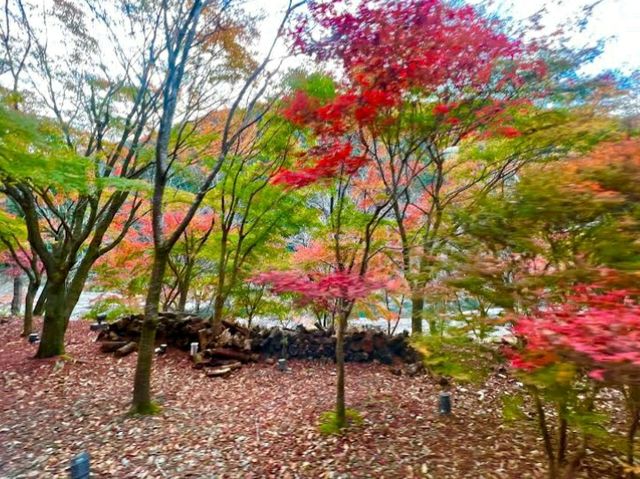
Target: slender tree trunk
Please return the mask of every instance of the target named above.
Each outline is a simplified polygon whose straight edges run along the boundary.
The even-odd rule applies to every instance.
[[[429,332],[431,335],[435,335],[439,333],[440,333],[441,337],[444,332],[444,331],[443,327],[438,327],[438,321],[435,319],[430,319],[429,322]]]
[[[220,291],[215,295],[214,305],[214,309],[212,319],[212,324],[217,324],[221,322],[224,308],[225,298]]]
[[[412,325],[412,334],[422,334],[423,330],[422,326],[423,320],[424,297],[418,292],[414,292],[412,296],[411,325]]]
[[[549,469],[549,479],[558,479],[558,472],[555,452],[546,419],[546,416],[542,402],[538,394],[537,390],[534,389],[533,392],[538,420],[539,426],[543,437],[545,450],[547,456]]]
[[[39,296],[33,309],[33,316],[40,316],[44,313],[49,282],[47,280]]]
[[[412,305],[412,323],[414,318],[423,317],[424,306],[424,294],[425,288],[428,282],[433,276],[433,261],[429,258],[435,254],[435,247],[442,218],[442,212],[438,195],[444,181],[443,177],[442,164],[438,163],[435,187],[435,193],[434,202],[435,208],[429,215],[429,223],[422,239],[422,252],[419,263],[418,274],[413,292]],[[437,332],[434,322],[430,321],[430,334],[434,334]],[[420,323],[419,330],[412,330],[413,334],[422,332],[422,323]],[[416,298],[416,292],[420,292],[420,298]]]
[[[626,453],[628,466],[632,468],[634,466],[635,438],[639,428],[640,428],[640,386],[629,386],[629,395],[628,399],[629,403],[629,409],[630,419],[627,434],[627,449]],[[628,478],[633,479],[637,476],[632,471],[628,473]]]
[[[183,312],[185,311],[188,299],[188,295],[190,287],[192,272],[192,265],[189,263],[186,268],[183,279],[180,283],[179,289],[180,287],[178,303],[177,307],[178,311]]]
[[[640,425],[640,409],[637,409],[634,415],[631,420],[627,433],[627,462],[630,468],[634,468],[634,461],[635,439],[638,429]],[[636,476],[632,470],[628,476],[630,479],[634,479]]]
[[[183,312],[185,311],[188,297],[188,287],[184,286],[186,287],[181,287],[178,300],[177,309],[178,311]]]
[[[567,447],[568,435],[568,425],[567,420],[563,417],[559,417],[558,444],[558,451],[557,455],[558,471],[562,468],[566,462]],[[558,412],[563,415],[565,414],[564,407]]]
[[[150,383],[156,332],[158,320],[158,313],[163,280],[168,258],[168,253],[156,250],[154,254],[154,260],[145,306],[145,318],[143,322],[140,340],[138,348],[138,355],[134,383],[133,400],[131,412],[135,414],[153,414],[157,409],[152,400]]]
[[[67,324],[79,300],[85,285],[86,281],[88,275],[82,279],[78,280],[74,279],[69,286],[66,291],[66,304],[65,315]]]
[[[64,338],[68,322],[68,318],[66,315],[67,306],[66,287],[64,280],[56,281],[55,282],[50,280],[44,317],[42,335],[38,350],[36,354],[36,358],[47,358],[59,355],[64,354]]]
[[[30,280],[29,282],[25,299],[25,307],[23,323],[23,327],[22,336],[26,337],[27,336],[32,333],[33,327],[33,307],[35,296],[39,287],[40,283],[39,281],[34,281]]]
[[[336,424],[338,428],[343,428],[346,424],[345,387],[345,369],[344,346],[344,337],[346,328],[347,318],[345,313],[338,314],[338,323],[336,333],[336,365],[337,369],[336,390]]]
[[[223,290],[225,286],[226,274],[226,269],[227,241],[228,231],[223,228],[222,233],[220,246],[219,265],[218,280],[216,288],[214,303],[213,307],[214,309],[212,319],[212,324],[219,324],[222,319],[225,298],[223,294]]]
[[[11,315],[16,316],[20,314],[20,306],[22,303],[22,298],[23,280],[22,275],[14,276],[13,283],[13,295],[11,305]]]

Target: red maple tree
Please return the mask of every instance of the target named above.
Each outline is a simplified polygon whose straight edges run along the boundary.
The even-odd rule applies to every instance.
[[[524,347],[512,355],[512,365],[517,368],[531,370],[549,365],[559,360],[563,359],[578,363],[589,369],[589,376],[596,380],[629,381],[640,381],[640,304],[634,299],[629,291],[619,290],[600,292],[593,286],[582,286],[576,288],[571,296],[565,302],[541,308],[531,315],[518,318],[514,328],[515,334],[523,339]]]
[[[515,333],[522,341],[523,346],[509,352],[512,366],[523,371],[535,373],[567,362],[589,372],[588,376],[599,385],[593,389],[594,396],[602,384],[613,385],[621,390],[625,399],[628,426],[626,437],[627,466],[633,469],[636,433],[640,425],[640,308],[637,291],[617,290],[604,291],[595,286],[579,286],[562,304],[552,304],[541,308],[531,315],[518,318],[514,328]],[[554,452],[538,388],[532,385],[540,423],[550,464],[551,477],[556,477],[565,456],[568,409],[563,395],[556,396],[557,405],[562,413],[560,417],[561,438],[558,452]],[[555,375],[553,383],[562,384],[564,374]]]
[[[260,284],[268,284],[275,293],[294,293],[300,296],[303,301],[324,304],[331,300],[342,300],[346,302],[352,302],[366,297],[374,291],[385,286],[385,281],[374,280],[365,276],[343,271],[332,272],[324,274],[291,270],[289,271],[276,271],[260,273],[253,278],[253,282]]]
[[[293,41],[299,52],[341,66],[342,82],[338,91],[329,98],[321,99],[299,89],[285,100],[283,115],[296,126],[310,128],[320,141],[301,156],[299,168],[281,171],[276,182],[300,187],[341,173],[352,174],[371,160],[372,154],[346,135],[370,137],[406,126],[413,120],[402,115],[410,104],[430,105],[432,116],[429,127],[433,131],[442,130],[438,143],[454,143],[471,134],[498,135],[513,139],[521,133],[511,122],[513,109],[530,104],[532,96],[522,94],[526,82],[543,77],[546,73],[545,62],[535,58],[532,47],[505,34],[501,24],[480,14],[473,7],[456,5],[440,0],[414,0],[402,2],[371,1],[361,2],[355,10],[346,9],[344,0],[309,3],[310,14],[292,32]],[[319,28],[325,35],[316,40],[311,33]],[[414,128],[421,119],[413,118]]]

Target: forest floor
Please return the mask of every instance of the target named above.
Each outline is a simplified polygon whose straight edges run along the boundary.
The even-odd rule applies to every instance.
[[[502,395],[520,388],[516,380],[498,371],[482,385],[453,387],[453,416],[439,416],[436,403],[440,387],[427,375],[412,378],[392,375],[388,367],[378,364],[347,364],[347,404],[361,413],[365,422],[340,436],[327,436],[318,432],[318,416],[333,407],[335,374],[333,364],[317,361],[291,361],[289,374],[263,363],[245,366],[227,379],[206,377],[203,371],[193,370],[187,354],[173,349],[155,361],[152,387],[164,410],[154,417],[127,416],[136,354],[120,359],[99,353],[95,337],[83,320],[70,323],[66,350],[72,360],[33,360],[36,347],[19,338],[19,320],[0,325],[0,478],[67,478],[70,459],[85,449],[90,455],[93,478],[438,478],[546,478],[544,454],[534,420],[506,423],[502,417]],[[590,450],[578,478],[620,478],[614,454]]]

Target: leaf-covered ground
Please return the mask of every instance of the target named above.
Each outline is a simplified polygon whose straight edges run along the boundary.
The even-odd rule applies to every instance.
[[[285,374],[266,364],[247,365],[228,379],[207,378],[202,371],[192,370],[187,354],[174,350],[156,360],[153,375],[153,387],[164,408],[160,415],[143,418],[127,416],[136,354],[119,360],[100,353],[86,322],[70,323],[67,352],[76,361],[31,360],[36,347],[18,337],[19,321],[0,325],[0,478],[67,478],[70,458],[84,450],[90,452],[93,476],[97,478],[535,478],[545,477],[542,448],[532,420],[509,425],[503,421],[501,395],[518,387],[516,381],[496,372],[484,385],[453,388],[454,415],[442,418],[435,409],[439,387],[428,375],[414,378],[393,376],[387,367],[375,364],[347,364],[347,398],[349,406],[363,413],[364,423],[339,437],[321,435],[317,428],[318,416],[334,405],[334,364],[308,361],[291,361],[291,372]],[[617,477],[612,462],[592,452],[580,477]]]

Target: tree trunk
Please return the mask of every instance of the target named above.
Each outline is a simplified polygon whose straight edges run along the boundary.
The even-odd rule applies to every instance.
[[[145,318],[143,322],[138,351],[138,355],[134,383],[133,399],[131,413],[138,414],[154,414],[157,410],[157,406],[152,402],[150,383],[156,332],[158,320],[158,313],[163,280],[168,257],[166,252],[155,250],[154,255],[154,261],[145,306]]]
[[[49,287],[43,323],[42,335],[38,350],[36,354],[36,358],[47,358],[59,355],[64,354],[64,338],[68,322],[68,318],[66,315],[67,305],[66,288],[64,280],[55,282],[49,281]]]
[[[254,358],[250,352],[246,353],[232,349],[224,348],[220,347],[218,348],[206,349],[204,352],[205,357],[213,357],[237,360],[246,363],[250,362]]]
[[[558,436],[557,468],[560,471],[565,464],[566,460],[568,436],[568,424],[566,418],[567,413],[566,406],[563,401],[558,408],[558,419],[559,423]]]
[[[97,258],[97,247],[86,249],[84,257],[72,276],[68,271],[54,277],[48,277],[45,287],[46,291],[46,297],[42,336],[37,357],[44,358],[56,356],[64,353],[64,338],[70,317],[79,300],[91,268]]]
[[[547,423],[543,405],[538,393],[535,387],[532,391],[534,398],[538,422],[539,427],[543,437],[545,450],[547,457],[549,469],[548,474],[550,479],[557,479],[558,477],[557,462],[552,440]]]
[[[177,307],[178,312],[185,312],[187,300],[188,298],[188,286],[182,286],[180,289]]]
[[[40,283],[36,281],[30,281],[29,282],[25,299],[25,308],[23,322],[23,327],[22,336],[26,337],[27,336],[32,333],[33,327],[33,307],[35,296],[39,287]]]
[[[411,314],[412,330],[412,334],[422,334],[423,330],[422,325],[424,303],[424,299],[421,294],[415,292],[412,296],[412,307]]]
[[[213,308],[212,325],[219,324],[222,319],[224,304],[226,298],[223,292],[225,287],[226,281],[227,253],[227,240],[229,231],[227,227],[223,224],[220,243],[220,250],[218,264],[219,268]]]
[[[627,432],[627,449],[626,453],[628,466],[633,469],[634,463],[635,437],[640,427],[640,386],[632,385],[629,388],[629,396],[628,398],[629,404],[628,408],[630,420]],[[634,479],[637,475],[632,471],[628,473],[628,478]]]
[[[188,299],[188,295],[190,287],[192,273],[193,269],[193,265],[189,262],[185,270],[183,279],[179,285],[180,290],[179,292],[178,307],[178,311],[185,312],[186,306]]]
[[[49,282],[47,280],[39,296],[33,309],[33,316],[40,316],[44,313],[45,309],[48,286]]]
[[[215,296],[214,305],[214,309],[212,319],[212,324],[219,324],[222,320],[225,298],[219,291]]]
[[[339,428],[345,427],[346,422],[345,389],[345,369],[344,346],[344,338],[347,320],[346,314],[342,313],[338,316],[338,325],[336,333],[336,365],[337,369],[336,392],[336,426]]]
[[[23,280],[22,275],[14,276],[13,285],[13,295],[11,305],[11,315],[16,316],[20,314],[20,306],[22,302],[22,296]]]
[[[627,433],[627,462],[629,467],[632,468],[634,467],[634,459],[635,439],[638,429],[640,425],[640,409],[635,411],[635,412],[631,420]],[[634,479],[636,476],[632,470],[628,475],[629,479]]]

